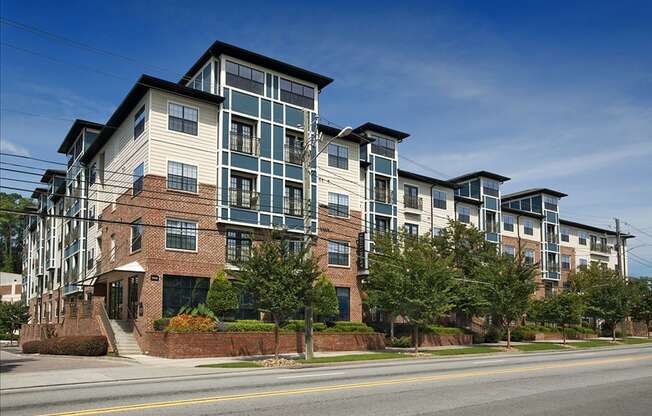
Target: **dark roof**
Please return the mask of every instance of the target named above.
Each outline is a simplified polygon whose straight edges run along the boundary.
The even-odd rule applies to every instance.
[[[45,188],[35,188],[31,196],[31,198],[38,198],[40,194],[43,194],[48,192],[49,191]]]
[[[335,137],[341,130],[341,129],[326,125],[320,123],[318,126],[318,130],[331,137]],[[361,135],[352,133],[346,136],[341,137],[341,139],[353,141],[359,143],[367,143],[371,140]]]
[[[561,198],[568,196],[567,194],[547,188],[532,188],[521,191],[508,194],[502,196],[501,200],[509,200],[518,198],[542,193]]]
[[[272,70],[303,80],[316,84],[320,90],[325,87],[333,81],[333,79],[319,74],[248,50],[216,40],[201,56],[178,82],[180,84],[185,85],[192,77],[197,72],[202,68],[210,57],[217,57],[223,54]]]
[[[454,198],[455,201],[458,202],[466,203],[479,206],[483,204],[483,202],[482,201],[471,198],[466,197],[459,195],[455,195]]]
[[[393,129],[373,123],[367,122],[358,127],[354,129],[354,133],[362,133],[367,130],[369,130],[401,140],[405,139],[410,136],[410,134]]]
[[[57,177],[64,178],[64,180],[66,176],[66,172],[62,170],[47,169],[43,175],[41,179],[42,184],[43,183],[49,183],[52,178]]]
[[[542,218],[545,216],[542,214],[536,213],[529,211],[524,211],[519,209],[515,209],[507,206],[501,206],[501,211],[515,214],[520,215],[529,216],[538,218]]]
[[[99,123],[89,121],[80,119],[76,119],[65,137],[58,150],[59,153],[67,154],[67,153],[70,148],[74,143],[76,139],[84,128],[89,128],[99,130],[104,126]]]
[[[616,236],[617,234],[615,231],[584,224],[568,220],[562,219],[560,218],[559,222],[562,224],[575,227],[580,228],[598,233],[607,234],[607,235]],[[625,239],[636,237],[630,234],[625,233],[621,233],[621,237]]]
[[[130,113],[134,107],[141,99],[149,89],[155,89],[187,97],[204,101],[211,104],[220,104],[225,99],[220,96],[184,86],[168,81],[147,75],[141,75],[141,76],[111,116],[97,137],[81,157],[82,162],[87,163],[109,139],[113,133]]]
[[[483,170],[481,171],[477,171],[466,174],[449,179],[449,181],[454,182],[461,182],[466,180],[475,178],[480,177],[484,177],[502,182],[509,181],[511,178],[488,171]]]
[[[412,179],[432,184],[434,184],[453,189],[459,187],[455,184],[445,180],[434,178],[411,172],[399,169],[398,172],[398,176]]]

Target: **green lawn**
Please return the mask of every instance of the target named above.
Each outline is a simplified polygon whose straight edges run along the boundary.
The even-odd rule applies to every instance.
[[[380,352],[378,353],[374,353],[356,354],[335,356],[323,357],[319,357],[308,360],[302,359],[297,360],[298,362],[308,364],[331,363],[343,362],[376,360],[391,359],[410,358],[410,356],[405,354],[394,352]]]
[[[513,345],[513,349],[514,348],[520,351],[527,352],[534,352],[550,350],[563,350],[567,348],[559,344],[551,343],[531,343],[533,344]]]
[[[620,342],[627,345],[643,344],[648,343],[652,343],[652,339],[650,338],[645,339],[643,338],[625,338],[620,341]]]
[[[215,364],[210,364],[200,365],[197,367],[218,368],[257,368],[262,366],[256,362],[252,361],[238,361],[236,362],[221,363]]]
[[[472,347],[458,348],[444,349],[432,351],[432,354],[438,356],[447,356],[462,355],[471,354],[494,353],[500,352],[503,350],[495,347],[481,346],[470,346]]]
[[[587,348],[604,347],[617,345],[613,343],[608,341],[598,340],[591,340],[589,341],[579,342],[575,342],[571,344],[570,345],[574,348],[581,348],[579,349]]]

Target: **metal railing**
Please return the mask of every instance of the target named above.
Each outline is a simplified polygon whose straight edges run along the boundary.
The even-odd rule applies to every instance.
[[[548,234],[546,237],[546,242],[558,244],[559,243],[559,239],[558,235],[554,234]]]
[[[422,197],[408,195],[404,195],[404,204],[405,208],[417,209],[418,210],[423,210],[423,201]]]
[[[611,252],[611,250],[609,246],[601,243],[594,243],[592,242],[590,246],[591,251],[595,251],[607,254]]]
[[[259,194],[255,191],[251,191],[235,188],[229,188],[229,202],[230,206],[238,208],[242,208],[254,210],[259,210]]]
[[[303,198],[291,197],[286,196],[284,199],[284,213],[287,215],[294,216],[303,217],[304,213]]]
[[[374,193],[374,200],[378,202],[381,202],[389,204],[391,203],[391,193],[388,189],[382,190],[377,189],[379,188],[375,188]]]
[[[284,158],[285,162],[291,163],[293,164],[302,165],[303,161],[303,152],[304,150],[302,146],[296,145],[292,145],[286,144],[284,151]]]
[[[260,153],[260,140],[257,138],[240,134],[230,133],[230,150],[242,153],[258,156]]]

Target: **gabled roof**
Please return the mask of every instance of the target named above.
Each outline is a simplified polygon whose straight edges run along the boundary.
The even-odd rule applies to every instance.
[[[74,143],[76,139],[84,128],[88,128],[98,130],[100,130],[103,126],[102,124],[85,120],[80,119],[76,119],[65,137],[58,150],[58,152],[63,154],[67,154],[69,150]]]
[[[462,182],[466,180],[480,177],[484,177],[502,182],[509,181],[511,178],[488,171],[483,170],[481,171],[477,171],[469,173],[449,179],[450,182]]]
[[[211,57],[218,57],[223,54],[287,75],[316,84],[320,91],[334,80],[325,76],[278,60],[220,41],[215,41],[201,56],[178,82],[180,84],[185,85],[192,77],[196,73],[200,70]]]
[[[458,185],[448,181],[427,176],[407,171],[399,169],[398,172],[398,176],[432,184],[439,185],[448,188],[453,189],[458,188]]]
[[[518,215],[528,216],[538,218],[543,218],[544,216],[545,215],[529,211],[524,211],[519,209],[515,209],[507,206],[501,206],[501,210],[502,212],[506,212]]]
[[[43,175],[41,179],[42,184],[43,183],[49,183],[53,178],[58,177],[64,179],[65,179],[66,175],[66,172],[62,170],[47,169]]]
[[[524,197],[539,194],[545,194],[561,198],[568,196],[567,194],[547,188],[532,188],[521,191],[508,194],[502,196],[503,201]]]
[[[594,226],[580,223],[568,220],[563,219],[559,219],[560,224],[574,227],[598,233],[605,234],[612,236],[616,236],[617,234],[615,231]],[[621,237],[624,239],[634,238],[634,235],[625,233],[621,233]]]
[[[138,80],[111,116],[97,137],[81,157],[82,162],[87,163],[102,147],[110,138],[113,133],[130,113],[134,107],[141,99],[149,89],[155,89],[203,101],[208,103],[217,105],[223,102],[224,98],[220,96],[184,86],[158,78],[143,74]]]
[[[372,131],[388,136],[398,139],[400,141],[410,136],[410,134],[383,126],[374,123],[368,122],[358,127],[352,131],[359,134],[364,132],[368,130]]]
[[[334,137],[342,131],[338,128],[319,123],[318,126],[318,130],[331,137]],[[344,140],[350,140],[359,143],[367,143],[371,140],[359,134],[352,133],[347,136],[340,137]]]

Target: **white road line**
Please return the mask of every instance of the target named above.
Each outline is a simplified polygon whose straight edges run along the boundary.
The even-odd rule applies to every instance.
[[[299,375],[287,376],[277,377],[277,379],[289,379],[297,378],[318,377],[329,376],[336,375],[340,375],[345,373],[343,372],[332,372],[330,373],[323,373],[309,374]]]
[[[485,364],[503,362],[507,360],[503,359],[496,359],[495,360],[491,360],[475,361],[471,363],[473,364]]]

